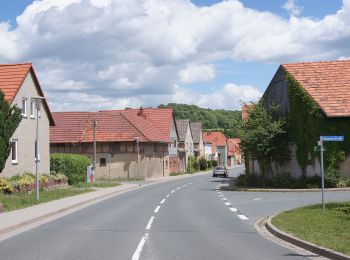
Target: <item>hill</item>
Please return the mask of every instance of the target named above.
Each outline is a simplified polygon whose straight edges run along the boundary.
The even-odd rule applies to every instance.
[[[223,110],[224,109],[215,110],[202,108],[198,107],[199,106],[183,104],[170,103],[166,105],[162,104],[157,107],[162,108],[174,108],[175,118],[178,119],[189,119],[193,122],[202,122],[204,130],[210,131],[217,130],[222,131],[228,137],[236,137],[236,130],[238,125],[241,121],[241,111]]]

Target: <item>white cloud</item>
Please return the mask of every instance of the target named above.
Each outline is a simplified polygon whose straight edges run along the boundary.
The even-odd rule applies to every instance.
[[[205,64],[200,65],[194,64],[189,64],[191,65],[187,65],[187,67],[179,73],[180,78],[181,82],[186,83],[191,83],[207,81],[214,79],[215,75],[215,70],[213,65],[209,65]]]
[[[175,86],[201,82],[214,81],[218,75],[213,64],[224,60],[255,61],[271,63],[282,63],[294,61],[324,60],[350,56],[350,0],[343,0],[343,6],[337,13],[328,15],[319,20],[298,16],[298,8],[295,1],[287,1],[285,7],[293,14],[288,20],[269,12],[261,12],[245,7],[239,0],[228,0],[206,7],[197,7],[189,0],[100,0],[43,0],[33,2],[17,19],[17,27],[12,29],[7,22],[0,22],[0,63],[32,61],[46,93],[53,98],[51,102],[53,110],[63,109],[55,97],[64,95],[65,110],[74,109],[94,109],[99,107],[140,104],[148,106],[181,98],[184,87],[180,90]],[[212,94],[230,107],[227,98],[221,100],[222,92],[236,100],[256,95],[255,91],[246,87],[243,92],[237,92],[235,87],[226,86]],[[211,103],[202,90],[193,94],[207,106]],[[74,99],[77,91],[88,100],[94,98],[100,102],[85,102],[81,99]]]
[[[182,103],[193,104],[206,108],[225,109],[240,109],[243,102],[254,102],[258,101],[262,94],[259,90],[252,86],[248,85],[237,85],[232,83],[228,83],[222,87],[215,90],[209,93],[204,94],[197,91],[190,90],[176,85],[176,90],[175,94],[172,99],[172,102]]]
[[[296,4],[296,0],[287,0],[282,7],[283,8],[288,11],[289,14],[293,16],[297,16],[301,13],[303,8],[299,6]]]

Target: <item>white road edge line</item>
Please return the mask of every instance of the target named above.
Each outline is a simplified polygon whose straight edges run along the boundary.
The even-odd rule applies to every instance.
[[[244,215],[237,215],[240,219],[244,220],[248,220],[248,218]]]
[[[230,210],[233,212],[237,212],[237,209],[233,207],[230,207]]]
[[[160,206],[157,206],[155,210],[154,209],[154,213],[158,213],[158,212],[160,208]]]
[[[139,243],[137,248],[132,257],[132,260],[138,260],[140,256],[144,245],[148,237],[148,233],[146,233],[141,239]]]
[[[154,216],[152,216],[149,221],[146,227],[146,230],[150,230],[154,219]]]
[[[163,204],[166,200],[167,199],[163,199],[160,203],[161,204]]]

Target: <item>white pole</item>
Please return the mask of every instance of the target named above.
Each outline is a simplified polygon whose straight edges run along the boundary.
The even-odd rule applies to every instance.
[[[35,160],[36,168],[36,199],[39,200],[39,165],[39,157],[38,159],[39,153],[39,109],[36,109],[36,138],[35,142],[36,148]]]
[[[324,150],[323,145],[323,140],[321,136],[320,140],[321,152],[320,150],[321,154],[321,180],[322,196],[322,208],[323,212],[325,212],[325,208],[324,195],[324,169],[323,154]]]

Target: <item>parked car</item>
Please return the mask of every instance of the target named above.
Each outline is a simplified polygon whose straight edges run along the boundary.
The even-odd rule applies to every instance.
[[[222,176],[226,178],[228,177],[228,173],[226,168],[222,166],[218,166],[214,168],[213,173],[213,177]]]

